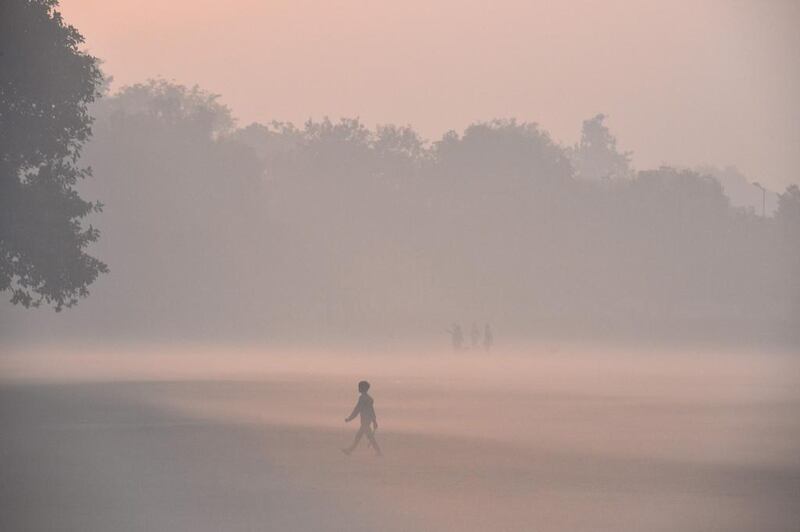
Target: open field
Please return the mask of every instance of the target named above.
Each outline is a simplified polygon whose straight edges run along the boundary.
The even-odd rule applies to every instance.
[[[318,351],[148,347],[55,353],[48,349],[5,352],[0,358],[0,507],[0,530],[188,530],[420,530],[443,531],[526,530],[555,531],[794,531],[800,519],[800,357],[787,354],[594,350],[552,345],[508,352],[460,354],[401,351],[371,354]],[[338,450],[349,443],[356,426],[342,422],[356,401],[355,382],[363,377],[371,381],[380,425],[377,436],[387,456],[375,459],[364,445],[349,459]]]

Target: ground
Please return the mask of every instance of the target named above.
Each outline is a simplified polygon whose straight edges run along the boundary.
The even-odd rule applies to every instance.
[[[157,346],[72,350],[43,347],[7,349],[0,357],[0,531],[205,531],[274,530],[283,532],[333,530],[496,531],[796,531],[800,518],[800,358],[794,354],[672,349],[586,349],[579,346],[543,345],[490,353],[439,353],[408,349],[370,353],[218,347],[185,348]],[[364,444],[349,458],[339,451],[348,444],[358,426],[343,422],[357,399],[356,382],[370,379],[380,426],[377,435],[386,455],[377,459]]]

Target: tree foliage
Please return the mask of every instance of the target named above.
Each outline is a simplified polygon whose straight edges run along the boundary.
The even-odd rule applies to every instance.
[[[777,222],[785,226],[794,230],[800,229],[800,187],[795,184],[788,186],[785,192],[779,195],[778,206],[775,216]]]
[[[103,79],[96,59],[80,50],[83,37],[75,28],[63,22],[55,0],[5,0],[0,6],[0,217],[0,290],[10,290],[11,301],[26,306],[37,306],[43,302],[54,306],[56,310],[71,306],[88,294],[88,286],[107,269],[103,263],[86,253],[87,247],[98,239],[98,230],[81,222],[87,215],[100,209],[100,205],[82,199],[76,189],[77,183],[92,172],[79,164],[80,151],[92,132],[88,106],[97,96]]]
[[[572,163],[578,176],[589,180],[626,178],[631,176],[630,160],[631,152],[620,152],[617,147],[617,140],[604,123],[607,117],[603,114],[599,114],[594,117],[583,122],[582,131],[580,142],[569,150]]]

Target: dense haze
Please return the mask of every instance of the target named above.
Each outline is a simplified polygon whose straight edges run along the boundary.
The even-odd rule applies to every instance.
[[[92,251],[112,268],[92,288],[94,295],[66,313],[3,308],[6,337],[118,337],[127,339],[374,340],[393,343],[443,336],[450,322],[492,322],[507,339],[532,339],[542,335],[738,342],[743,339],[796,342],[800,300],[799,194],[795,186],[771,202],[765,219],[760,206],[733,204],[743,187],[755,188],[733,169],[663,167],[636,171],[600,115],[584,121],[582,139],[572,147],[556,143],[543,126],[506,119],[476,124],[428,143],[411,127],[381,126],[370,129],[356,119],[260,124],[236,128],[230,112],[216,96],[163,81],[151,81],[105,96],[92,108],[94,135],[82,159],[97,176],[82,183],[83,195],[103,202],[104,211],[91,217],[103,236]]]

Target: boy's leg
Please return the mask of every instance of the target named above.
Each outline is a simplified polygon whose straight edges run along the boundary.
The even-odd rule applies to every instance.
[[[350,454],[357,446],[359,443],[361,438],[364,434],[365,426],[362,425],[355,435],[354,441],[351,446],[343,450],[346,454]]]
[[[376,440],[374,435],[374,431],[372,430],[371,426],[367,425],[366,428],[366,435],[373,448],[378,455],[382,455],[382,452]]]

